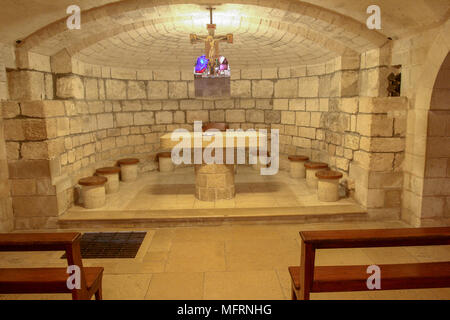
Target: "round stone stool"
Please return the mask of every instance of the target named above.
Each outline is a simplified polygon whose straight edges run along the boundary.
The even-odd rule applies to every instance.
[[[82,186],[81,194],[83,201],[84,207],[87,209],[92,209],[101,207],[105,205],[106,200],[105,189],[105,185],[107,181],[107,178],[102,176],[93,176],[89,177],[80,179],[78,183]]]
[[[270,163],[270,162],[266,164],[262,164],[259,157],[260,151],[254,151],[250,154],[253,155],[255,157],[257,157],[257,162],[254,164],[252,164],[252,168],[257,171],[259,171],[262,167],[266,168]],[[270,157],[270,153],[271,152],[267,151],[267,157]],[[261,151],[262,154],[266,153],[263,151]]]
[[[162,153],[158,153],[157,157],[159,162],[159,171],[162,172],[170,172],[174,171],[175,167],[171,157],[171,152],[160,152]]]
[[[305,178],[306,176],[306,172],[305,168],[304,163],[309,160],[309,157],[304,156],[300,155],[292,155],[287,158],[290,160],[290,176],[293,178]]]
[[[134,181],[137,179],[139,159],[131,158],[127,159],[122,159],[118,161],[119,166],[120,164],[121,172],[121,180],[125,182],[129,182]]]
[[[315,174],[318,179],[318,193],[317,193],[319,201],[330,202],[339,201],[339,179],[341,179],[343,175],[340,172],[328,170],[323,171],[319,171]]]
[[[305,161],[304,166],[306,170],[306,182],[308,187],[317,189],[318,184],[318,180],[316,176],[316,172],[324,170],[324,169],[328,169],[328,164],[320,162],[306,162]]]
[[[118,167],[103,167],[105,168],[100,168],[96,170],[96,175],[98,176],[102,176],[106,178],[107,178],[107,182],[105,186],[106,192],[108,194],[115,193],[119,191],[120,187],[119,175],[121,171],[122,170]]]

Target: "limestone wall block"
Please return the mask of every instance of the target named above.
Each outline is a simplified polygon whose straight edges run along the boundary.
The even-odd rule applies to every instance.
[[[262,79],[277,79],[278,77],[278,68],[274,67],[276,68],[265,68],[261,70],[262,74]]]
[[[117,127],[121,127],[130,126],[134,124],[133,119],[133,114],[131,113],[116,113],[115,115],[116,121],[116,125]]]
[[[247,110],[246,113],[246,118],[247,122],[256,123],[263,123],[264,121],[264,111],[262,110]]]
[[[122,111],[125,112],[136,111],[140,111],[142,110],[142,106],[141,101],[137,100],[138,101],[123,101],[122,104]]]
[[[251,85],[251,81],[249,80],[232,80],[230,84],[230,93],[232,97],[237,97],[248,98],[252,97]]]
[[[140,80],[153,80],[153,71],[151,70],[139,69],[141,70],[137,70],[137,79]]]
[[[281,111],[281,123],[286,124],[295,124],[296,122],[296,112],[290,111]]]
[[[253,80],[252,83],[252,96],[255,98],[270,98],[273,96],[274,90],[274,83],[270,80]]]
[[[215,111],[210,111],[209,116],[209,121],[214,122],[225,122],[225,111],[223,110],[213,110]]]
[[[306,99],[300,98],[301,99],[296,98],[298,99],[289,99],[289,110],[292,111],[304,111],[306,107]]]
[[[187,83],[188,82],[176,82],[170,81],[169,84],[168,88],[169,92],[169,99],[184,99],[188,98]]]
[[[147,91],[148,99],[159,99],[163,100],[164,99],[168,99],[168,82],[164,81],[149,81],[147,85]]]
[[[21,109],[18,102],[9,101],[5,101],[1,103],[2,118],[5,119],[7,119],[14,118],[20,115],[21,111]]]
[[[155,117],[153,112],[139,112],[134,114],[134,125],[150,125],[155,123]]]
[[[281,111],[271,110],[265,110],[264,113],[264,118],[266,123],[275,124],[280,123],[281,121]]]
[[[160,101],[147,101],[143,100],[145,101],[141,101],[142,109],[145,111],[154,111],[161,110],[162,108],[162,102]]]
[[[237,123],[245,122],[246,116],[246,111],[244,110],[226,110],[226,122],[239,122]]]
[[[306,75],[306,66],[294,66],[296,67],[292,67],[290,73],[291,77],[305,77]]]
[[[374,137],[378,136],[391,137],[393,134],[393,119],[388,117],[387,115],[378,114],[374,115],[364,114],[358,114],[357,119],[357,132],[363,135],[368,136],[374,136]]]
[[[278,78],[282,79],[285,78],[291,78],[291,68],[289,67],[279,67],[278,70]]]
[[[262,75],[261,69],[242,69],[240,72],[240,78],[243,79],[261,79]],[[233,70],[232,74],[236,71],[234,70]]]
[[[175,111],[173,116],[174,120],[174,123],[180,124],[184,124],[186,121],[186,116],[184,111]]]
[[[84,84],[86,92],[86,99],[89,100],[98,100],[99,98],[99,92],[98,83],[97,79],[93,78],[87,78],[84,80]]]
[[[170,81],[177,81],[181,79],[181,73],[178,71],[174,70],[170,70],[170,72],[164,71],[153,71],[153,79],[156,80],[161,81],[159,80],[165,81],[163,80]]]
[[[298,92],[298,96],[301,97],[318,97],[319,95],[319,77],[313,76],[315,77],[311,77],[299,78],[298,84],[299,84]]]
[[[13,197],[12,202],[15,217],[41,217],[58,216],[58,209],[56,201],[56,197],[52,196],[16,196],[18,197]]]
[[[97,125],[98,129],[105,129],[112,128],[114,127],[114,123],[113,114],[109,113],[104,113],[106,114],[98,114],[97,117]]]
[[[295,116],[296,121],[297,122],[295,122],[297,126],[310,126],[311,120],[311,113],[309,112],[298,111],[297,113],[296,111],[296,118]],[[282,122],[283,123],[284,123],[283,119]]]
[[[273,99],[273,109],[276,110],[288,110],[289,108],[289,99]]]
[[[274,91],[274,97],[277,98],[293,98],[297,97],[298,91],[298,83],[297,79],[284,79],[282,80],[278,80],[275,82]]]
[[[45,99],[45,86],[44,73],[31,71],[12,71],[7,73],[8,78],[9,98],[12,100],[41,100]]]
[[[168,124],[173,122],[173,113],[168,111],[163,111],[159,112],[155,112],[155,118],[156,124]]]
[[[203,107],[203,102],[200,100],[181,100],[180,103],[180,110],[201,110]]]
[[[165,100],[167,101],[162,101],[162,110],[178,110],[179,106],[179,105],[178,101],[170,100]]]
[[[63,116],[65,115],[65,105],[63,101],[51,100],[46,100],[42,101],[21,102],[21,111],[22,115],[29,117],[38,118],[43,118]]]
[[[128,81],[127,90],[127,95],[128,99],[132,100],[141,99],[145,99],[147,98],[146,89],[146,83],[143,81]]]
[[[132,80],[136,80],[137,78],[137,72],[133,70],[126,68],[120,68],[115,67],[111,68],[111,77],[115,79],[121,79]]]
[[[357,96],[359,93],[359,73],[356,71],[341,71],[337,73],[340,74],[340,96],[344,97],[353,96]]]
[[[84,99],[84,84],[81,78],[72,74],[71,76],[67,76],[61,77],[57,79],[56,92],[57,97],[65,99]]]
[[[232,109],[235,107],[234,103],[234,99],[219,99],[221,100],[216,100],[214,101],[215,109]],[[206,109],[205,107],[204,109]],[[205,103],[204,104],[205,106]]]

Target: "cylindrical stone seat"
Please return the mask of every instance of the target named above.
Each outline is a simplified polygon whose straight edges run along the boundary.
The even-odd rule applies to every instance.
[[[171,153],[172,152],[162,152],[157,154],[157,158],[159,162],[159,171],[162,172],[170,172],[174,171],[175,167],[175,166],[172,160]]]
[[[195,195],[198,200],[207,201],[211,201],[233,199],[235,196],[234,169],[234,165],[220,164],[195,164],[196,188]]]
[[[86,209],[93,209],[101,207],[105,205],[106,199],[105,185],[108,179],[102,176],[94,176],[80,179],[78,183],[82,186],[81,192],[81,196],[83,200],[83,204]]]
[[[318,189],[317,193],[319,201],[330,202],[339,201],[339,180],[343,177],[342,173],[336,171],[328,170],[322,170],[324,171],[319,171],[315,174],[318,180]]]
[[[120,179],[119,175],[121,171],[122,170],[118,167],[103,167],[105,168],[100,168],[96,170],[96,175],[105,177],[107,180],[105,187],[107,195],[108,194],[110,194],[118,192],[120,188]]]
[[[118,161],[119,166],[120,164],[121,172],[121,180],[125,182],[129,182],[134,181],[137,179],[138,171],[138,167],[139,159],[133,158],[129,158],[127,159],[122,159]]]
[[[290,176],[293,178],[305,178],[306,176],[306,172],[305,168],[304,163],[309,160],[309,157],[304,156],[300,155],[291,155],[287,157],[290,161]]]
[[[328,164],[321,162],[306,162],[305,161],[304,166],[306,170],[306,183],[308,187],[313,188],[317,188],[318,184],[318,180],[316,176],[316,172],[328,169]]]
[[[270,151],[264,151],[260,150],[258,151],[252,151],[250,155],[250,157],[252,156],[257,158],[256,163],[252,164],[252,168],[257,171],[260,171],[261,168],[265,168],[269,166],[269,162],[267,164],[263,164],[260,159],[260,154],[264,155],[265,153],[268,158],[270,157]],[[268,162],[269,160],[269,159],[267,160]]]

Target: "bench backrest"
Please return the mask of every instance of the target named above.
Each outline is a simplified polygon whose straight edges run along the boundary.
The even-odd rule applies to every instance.
[[[80,267],[81,286],[79,290],[75,290],[74,295],[75,298],[83,298],[87,293],[87,288],[85,276],[83,268],[80,245],[81,235],[80,233],[8,233],[6,234],[0,234],[0,251],[65,251],[67,259],[68,266],[74,265]]]

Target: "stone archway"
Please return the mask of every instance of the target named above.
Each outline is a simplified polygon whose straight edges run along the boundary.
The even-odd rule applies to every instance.
[[[435,82],[431,98],[430,109],[428,113],[428,132],[425,163],[425,176],[423,189],[422,212],[422,218],[431,219],[441,219],[450,218],[450,94],[450,54],[448,54],[441,67]]]
[[[415,95],[412,100],[411,109],[409,110],[404,171],[404,187],[402,199],[402,218],[415,226],[420,226],[433,225],[437,223],[442,223],[444,217],[443,212],[445,207],[442,199],[437,201],[442,204],[442,210],[438,209],[439,205],[435,203],[431,204],[432,200],[433,186],[429,187],[432,181],[426,177],[431,172],[429,167],[433,164],[430,161],[434,156],[429,157],[430,143],[433,143],[433,138],[429,135],[430,131],[433,135],[433,120],[429,121],[429,117],[433,119],[433,98],[440,75],[440,72],[444,67],[447,62],[450,49],[450,20],[442,26],[440,31],[432,43],[426,59],[422,66],[420,79],[415,87]]]

